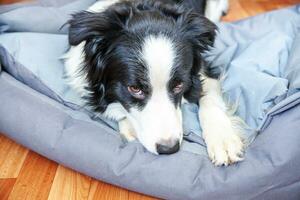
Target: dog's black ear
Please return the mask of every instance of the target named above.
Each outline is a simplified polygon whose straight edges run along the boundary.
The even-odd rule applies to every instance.
[[[106,39],[106,37],[115,37],[125,28],[127,21],[131,15],[132,7],[130,3],[125,3],[121,4],[117,4],[109,8],[103,12],[96,13],[87,11],[84,11],[73,14],[71,19],[68,21],[69,27],[69,43],[72,45],[77,45],[83,41],[87,41],[96,37],[99,39]]]
[[[181,25],[183,30],[182,30],[185,36],[198,51],[203,52],[209,50],[209,48],[213,46],[215,39],[217,28],[217,26],[212,22],[202,15],[198,13],[191,11],[190,11],[185,14],[178,20]]]
[[[128,20],[132,12],[132,7],[130,3],[124,3],[120,4],[117,4],[100,13],[84,11],[74,14],[69,21],[69,41],[70,45],[78,45],[83,42],[85,42],[83,46],[84,57],[83,70],[86,74],[88,82],[87,90],[89,91],[86,97],[88,100],[88,104],[97,112],[102,112],[106,109],[107,103],[107,92],[108,82],[107,77],[110,73],[108,65],[110,57],[110,52],[117,43],[118,38],[123,34],[126,28]]]
[[[193,49],[193,65],[191,71],[191,75],[192,85],[188,91],[183,96],[190,102],[198,103],[200,97],[202,92],[202,86],[201,82],[199,78],[199,73],[200,71],[204,72],[207,76],[211,77],[212,75],[209,68],[207,64],[202,57],[202,53],[209,50],[213,46],[215,39],[217,29],[216,25],[203,16],[197,13],[191,11],[179,18],[179,23],[181,23],[182,31],[184,35],[183,37],[190,43]]]
[[[88,40],[94,37],[99,35],[100,33],[98,29],[101,27],[105,26],[104,22],[106,21],[100,18],[102,17],[98,14],[93,13],[85,11],[83,11],[72,15],[72,18],[68,21],[69,25],[69,41],[70,45],[77,45],[83,41]]]

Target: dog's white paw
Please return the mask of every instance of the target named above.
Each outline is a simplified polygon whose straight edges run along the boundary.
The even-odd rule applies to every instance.
[[[230,127],[219,126],[219,127],[212,128],[210,129],[211,133],[207,133],[207,138],[206,136],[205,141],[207,146],[207,150],[209,157],[213,163],[217,166],[225,165],[226,166],[243,160],[244,143],[239,129],[230,126]]]
[[[123,135],[125,139],[129,142],[130,142],[136,139],[135,132],[132,126],[128,120],[128,118],[127,120],[126,118],[118,122],[119,124],[119,130],[121,135]]]
[[[222,96],[220,80],[212,79],[206,77],[203,82],[203,90],[205,94],[200,100],[200,104],[199,117],[201,124],[203,132],[202,134],[207,146],[207,150],[209,157],[215,165],[219,166],[222,165],[227,165],[243,160],[243,153],[245,144],[244,141],[244,131],[247,126],[245,122],[239,117],[234,115],[237,107],[229,106],[227,105]]]

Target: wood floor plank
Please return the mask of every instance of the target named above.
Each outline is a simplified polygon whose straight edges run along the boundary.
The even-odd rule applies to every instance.
[[[88,200],[128,200],[128,198],[129,194],[127,190],[111,185],[103,182],[99,181],[93,179],[91,185],[89,196]]]
[[[81,174],[65,167],[59,165],[51,188],[48,200],[84,200],[88,199],[89,192],[91,183],[91,178],[87,176]]]
[[[243,7],[241,6],[240,1],[241,0],[230,0],[229,9],[229,11],[227,15],[222,18],[222,21],[228,21],[226,22],[234,21],[248,17],[249,15]]]
[[[243,9],[247,12],[249,16],[252,16],[265,12],[265,10],[258,2],[250,0],[241,0],[240,3]]]
[[[16,178],[18,175],[26,157],[28,153],[28,150],[20,145],[16,143],[4,136],[0,133],[0,178]]]
[[[56,163],[45,158],[35,153],[30,151],[27,156],[16,182],[10,194],[8,199],[13,200],[42,200],[47,199],[56,171],[57,167]]]
[[[19,0],[0,0],[0,5],[3,4],[7,4],[18,3],[21,1]],[[32,2],[36,0],[34,0],[20,0],[23,2]]]
[[[7,179],[0,179],[0,199],[3,200],[7,200],[16,181],[16,178],[9,178]]]
[[[291,1],[287,1],[283,2],[279,2],[275,4],[271,4],[267,2],[260,2],[260,4],[264,9],[266,11],[270,11],[275,9],[279,9],[281,8],[290,6],[294,4],[296,4]],[[298,3],[300,3],[300,0],[298,0]]]

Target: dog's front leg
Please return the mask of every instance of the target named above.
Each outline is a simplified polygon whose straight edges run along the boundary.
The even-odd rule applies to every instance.
[[[123,119],[118,122],[119,126],[120,133],[124,136],[127,141],[130,142],[136,139],[136,135],[133,127],[129,120],[126,118]]]
[[[200,99],[200,107],[199,116],[203,132],[203,137],[206,143],[207,147],[207,151],[210,158],[215,165],[226,165],[237,162],[242,160],[242,156],[244,148],[242,137],[243,128],[241,126],[241,119],[235,116],[231,116],[228,112],[227,106],[222,97],[220,82],[219,80],[205,77],[203,81],[203,89],[204,95]]]
[[[104,117],[117,121],[119,126],[119,131],[122,136],[128,141],[132,141],[136,139],[136,136],[134,128],[132,125],[132,124],[128,119],[127,117],[128,113],[120,103],[112,103],[108,105],[104,113],[103,114]]]

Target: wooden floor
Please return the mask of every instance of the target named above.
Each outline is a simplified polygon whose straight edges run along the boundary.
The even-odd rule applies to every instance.
[[[0,200],[10,199],[11,200],[41,200],[48,199],[55,200],[74,199],[83,200],[87,199],[90,200],[95,199],[104,200],[108,199],[115,200],[138,200],[155,199],[104,183],[64,167],[37,154],[17,144],[11,140],[0,134]],[[229,14],[222,20],[227,21],[231,21],[240,19],[267,11],[284,7],[298,3],[300,3],[300,0],[231,0]],[[0,0],[0,3],[6,3],[15,2],[21,0]]]

